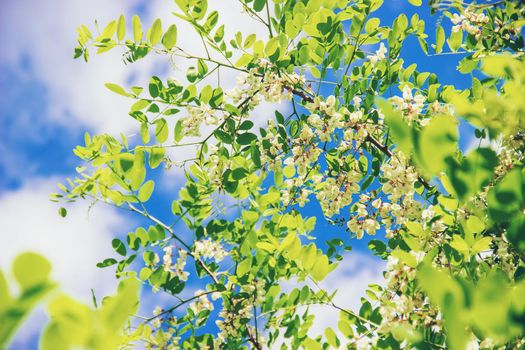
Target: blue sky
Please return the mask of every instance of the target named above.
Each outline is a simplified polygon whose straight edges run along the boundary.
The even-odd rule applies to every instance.
[[[109,92],[102,85],[107,82],[144,85],[153,73],[163,77],[180,74],[182,65],[174,68],[164,58],[154,58],[132,65],[124,66],[117,52],[94,58],[89,64],[72,59],[76,26],[82,23],[89,24],[96,18],[103,23],[123,13],[129,18],[134,14],[141,14],[147,26],[153,16],[161,16],[165,23],[173,17],[169,15],[175,5],[170,0],[94,0],[89,2],[77,0],[22,0],[14,1],[0,0],[0,106],[0,223],[0,268],[7,270],[12,259],[19,253],[26,250],[39,251],[54,263],[54,275],[65,291],[89,303],[91,287],[100,296],[111,293],[116,285],[111,271],[96,269],[95,263],[114,254],[110,246],[111,238],[125,234],[141,223],[137,217],[100,205],[88,210],[89,203],[79,203],[70,207],[67,219],[58,218],[56,205],[48,201],[49,194],[56,191],[56,183],[74,175],[74,168],[78,163],[71,150],[82,141],[84,131],[134,134],[136,126],[126,113],[131,102]],[[355,249],[349,255],[349,260],[324,283],[327,289],[340,289],[347,306],[355,306],[367,283],[380,281],[382,263],[369,255],[365,240],[351,242]],[[417,62],[419,71],[435,72],[442,83],[466,87],[471,78],[455,72],[457,56],[425,57],[415,39],[410,38],[402,53],[406,65]],[[433,39],[436,17],[430,18],[428,7],[413,8],[405,0],[386,0],[384,6],[375,15],[388,25],[403,10],[409,17],[416,12],[427,22],[427,32]],[[180,173],[156,173],[158,192],[152,203],[161,218],[169,215],[169,205],[181,182]],[[46,317],[44,311],[40,309],[33,315],[16,340],[13,349],[34,349],[38,333]],[[253,26],[246,16],[240,17],[238,7],[228,0],[229,5],[220,9],[223,20],[230,28],[241,30]],[[316,235],[339,237],[345,236],[343,229],[328,225],[320,216]],[[158,294],[146,293],[144,310],[152,310],[157,303],[162,304],[170,300]],[[307,215],[319,215],[318,206],[308,205]],[[255,118],[261,118],[272,110],[270,106],[259,110]],[[329,322],[329,316],[319,313],[320,322]],[[213,8],[226,1],[210,0]],[[469,138],[460,140],[464,149],[470,142]],[[462,125],[462,130],[470,134],[468,126]],[[233,76],[224,78],[233,82]],[[188,45],[196,45],[187,39]],[[256,33],[260,28],[252,27]],[[443,24],[449,26],[445,18]]]

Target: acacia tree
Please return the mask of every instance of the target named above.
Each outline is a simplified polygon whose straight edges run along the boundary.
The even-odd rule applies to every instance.
[[[129,115],[136,120],[140,136],[87,135],[74,152],[85,164],[54,199],[68,201],[91,199],[131,211],[152,223],[128,233],[126,243],[116,238],[111,243],[122,259],[107,258],[100,267],[116,266],[116,277],[131,276],[173,297],[173,306],[133,322],[124,332],[123,343],[144,342],[147,348],[187,349],[298,348],[312,349],[429,348],[518,348],[523,345],[525,317],[524,214],[525,175],[523,167],[525,108],[525,67],[521,29],[525,22],[524,2],[508,0],[467,4],[460,1],[429,1],[433,12],[449,30],[438,25],[430,43],[424,21],[416,14],[410,19],[400,13],[389,27],[373,15],[382,5],[383,0],[240,0],[246,15],[266,26],[268,34],[262,39],[251,33],[228,33],[228,23],[221,24],[219,12],[208,10],[207,0],[176,0],[176,18],[168,27],[157,18],[145,35],[139,17],[132,17],[132,33],[128,35],[124,16],[110,22],[96,35],[82,24],[74,56],[88,60],[90,51],[123,50],[125,61],[131,63],[152,54],[189,62],[185,82],[152,77],[146,89],[105,84],[110,90],[133,100]],[[333,296],[317,284],[345,260],[348,243],[367,234],[380,237],[369,242],[370,251],[387,261],[384,284],[370,286],[359,310],[349,310],[333,302]],[[196,154],[182,163],[186,182],[171,205],[172,219],[162,221],[148,201],[155,191],[150,169],[172,166],[169,150],[192,146]],[[418,71],[415,64],[407,65],[399,55],[407,38],[416,37],[425,55],[448,55],[459,71],[472,77],[471,87],[463,90],[440,82],[436,73]],[[309,306],[319,305],[339,319],[337,329],[327,328],[321,337],[308,333],[315,320]],[[203,55],[177,45],[177,20],[188,23],[202,40]],[[341,235],[328,237],[315,228],[317,218],[304,216],[305,204],[320,207],[326,221],[339,228]],[[289,116],[278,112],[264,120],[252,120],[253,109],[263,102],[292,104]],[[474,126],[478,146],[464,154],[458,146],[460,119]],[[216,77],[227,70],[238,72],[237,86],[225,91]],[[184,297],[187,280],[200,281],[205,286],[189,298]],[[224,197],[236,203],[235,213],[220,209]],[[281,283],[293,279],[298,288],[282,290]],[[181,224],[192,234],[182,234]],[[422,0],[409,0],[416,7]]]

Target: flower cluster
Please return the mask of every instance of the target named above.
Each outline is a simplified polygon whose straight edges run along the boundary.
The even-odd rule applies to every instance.
[[[210,108],[207,104],[203,104],[199,106],[188,106],[187,108],[188,116],[181,119],[183,131],[182,132],[183,136],[194,136],[196,137],[201,136],[200,129],[201,125],[215,126],[218,125],[219,118],[215,115],[215,111]]]
[[[234,104],[244,104],[243,107],[248,111],[252,110],[264,100],[271,103],[277,103],[291,100],[292,96],[291,88],[299,84],[304,86],[305,78],[295,73],[289,74],[278,74],[271,66],[269,61],[262,59],[258,62],[258,67],[250,69],[248,73],[244,73],[237,78],[236,86],[224,94],[231,99]]]
[[[316,97],[313,102],[306,104],[306,108],[312,113],[308,118],[308,122],[316,131],[317,135],[322,142],[330,141],[333,133],[336,129],[344,126],[344,114],[348,114],[348,110],[346,108],[338,110],[336,108],[336,100],[335,96],[331,95],[326,100],[322,100],[320,97]]]
[[[348,172],[342,172],[338,177],[327,177],[323,182],[318,185],[318,189],[316,196],[326,217],[331,217],[339,213],[341,209],[351,204],[353,195],[359,192],[360,187],[358,183],[361,180],[362,176],[356,169],[353,169]]]
[[[213,305],[209,299],[208,300],[207,293],[202,290],[199,290],[195,291],[194,296],[198,299],[190,304],[190,308],[193,312],[195,316],[206,310],[208,311],[212,311],[214,309]]]
[[[159,348],[173,350],[180,350],[180,336],[176,335],[177,318],[172,316],[166,318],[167,311],[158,306],[154,309],[151,323],[152,329],[148,332],[143,332],[143,336],[145,337],[145,349],[157,349]],[[167,327],[163,327],[163,323],[169,326]]]
[[[377,199],[371,202],[372,208],[375,209],[375,213],[371,215],[369,213],[373,210],[368,208],[364,203],[368,203],[370,201],[370,197],[365,194],[361,194],[359,202],[355,205],[357,209],[356,212],[347,223],[347,227],[351,232],[355,234],[358,239],[362,238],[365,232],[370,235],[374,235],[379,228],[380,228],[380,224],[377,218],[378,209],[380,209],[382,205],[381,199]]]
[[[404,85],[402,89],[402,97],[398,96],[393,96],[390,100],[398,110],[402,111],[406,119],[409,124],[414,121],[422,122],[418,120],[420,114],[423,110],[426,99],[422,94],[418,92],[413,96],[412,90],[408,85]],[[429,120],[424,120],[421,124],[425,124]]]
[[[482,27],[489,22],[489,17],[482,13],[474,13],[471,9],[467,8],[462,15],[456,14],[452,15],[451,22],[455,25],[451,28],[453,32],[457,32],[461,30],[465,31],[474,36],[478,40],[480,39],[482,31]]]
[[[252,281],[250,284],[243,285],[241,290],[247,293],[248,293],[252,296],[250,299],[253,304],[254,305],[258,305],[264,301],[266,293],[265,287],[266,285],[265,281],[261,279],[260,279]]]
[[[204,240],[200,240],[195,242],[193,250],[193,256],[197,259],[201,258],[208,259],[213,259],[217,262],[222,261],[227,254],[227,253],[224,249],[221,244],[210,239],[206,239]]]
[[[233,161],[229,158],[222,156],[218,153],[218,148],[213,144],[208,144],[208,154],[205,165],[208,173],[208,178],[211,184],[216,187],[220,187],[223,184],[222,177],[223,174],[226,169],[230,169]]]
[[[418,179],[418,175],[415,168],[407,163],[409,162],[401,152],[396,152],[393,157],[391,157],[389,162],[384,163],[381,168],[383,176],[386,181],[383,185],[382,190],[387,195],[391,202],[395,202],[404,196],[413,196],[414,192],[414,184]]]
[[[220,331],[217,337],[218,342],[221,344],[225,343],[228,338],[238,338],[242,331],[242,327],[248,327],[245,322],[253,317],[252,313],[254,306],[258,305],[264,301],[266,292],[265,288],[266,284],[264,280],[254,280],[251,283],[241,286],[241,291],[250,295],[249,297],[240,299],[232,298],[227,301],[223,300],[222,310],[219,314],[221,320],[217,320],[216,323]]]
[[[181,249],[178,250],[179,255],[175,264],[173,264],[172,260],[172,256],[173,246],[168,246],[164,248],[163,265],[164,271],[169,272],[173,276],[178,277],[181,281],[185,281],[188,279],[189,273],[183,270],[186,264],[187,253],[185,250]]]
[[[398,325],[409,322],[412,327],[417,327],[422,324],[436,332],[442,331],[444,324],[438,309],[430,305],[428,300],[423,293],[414,288],[414,284],[416,273],[416,269],[408,266],[393,256],[389,256],[386,267],[385,278],[387,286],[380,297],[380,306],[379,311],[382,317],[381,323],[378,330],[381,333],[388,333]],[[417,262],[421,262],[425,255],[425,252],[411,252]]]
[[[226,343],[227,338],[238,338],[242,331],[243,325],[245,324],[244,320],[252,319],[252,313],[253,305],[246,300],[240,300],[236,301],[232,301],[236,304],[233,306],[227,306],[223,300],[223,307],[219,315],[221,319],[216,321],[216,324],[220,331],[217,336],[220,343]]]
[[[284,150],[285,142],[279,133],[274,121],[269,119],[268,126],[266,131],[266,135],[259,140],[258,146],[261,151],[261,163],[266,164],[268,170],[279,171],[282,167],[282,161],[284,157]],[[268,149],[265,149],[265,144],[270,146]]]
[[[314,169],[320,166],[320,157],[323,153],[322,148],[316,145],[320,142],[329,142],[337,140],[336,150],[342,154],[347,154],[362,144],[369,136],[380,132],[382,124],[382,115],[378,113],[381,120],[376,124],[368,122],[361,106],[361,100],[357,95],[353,99],[354,105],[351,112],[345,107],[338,107],[337,99],[333,95],[324,99],[320,97],[315,98],[305,106],[311,114],[307,119],[307,124],[303,125],[301,132],[291,143],[292,154],[283,161],[287,167],[295,167],[300,176],[286,180],[282,195],[283,204],[287,205],[293,201],[302,206],[307,202],[310,194],[315,193],[324,213],[328,217],[338,214],[340,210],[352,203],[352,198],[359,190],[359,183],[363,177],[356,161],[357,155],[342,156],[331,160],[339,163],[339,171],[328,170],[321,173]],[[270,159],[274,153],[276,159],[282,159],[278,156],[283,149],[277,131],[267,133],[265,138],[273,145],[273,141],[277,140],[275,150],[270,149]],[[281,166],[276,160],[272,163]],[[360,150],[359,155],[365,157]],[[338,137],[343,133],[343,138]]]

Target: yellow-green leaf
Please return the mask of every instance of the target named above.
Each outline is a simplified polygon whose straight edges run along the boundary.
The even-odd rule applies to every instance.
[[[126,31],[126,23],[124,15],[121,15],[118,20],[117,27],[117,38],[120,42],[121,41],[124,39]]]
[[[237,269],[237,276],[241,277],[248,273],[251,267],[251,258],[247,258],[238,264]]]
[[[113,83],[106,83],[105,86],[107,88],[113,92],[126,97],[133,97],[133,95],[127,92],[126,91],[125,89],[118,85]]]
[[[155,130],[155,134],[157,141],[161,144],[165,142],[168,138],[169,134],[169,131],[167,123],[165,119],[163,118],[162,118],[155,121],[156,128]]]
[[[47,259],[38,254],[30,252],[26,252],[17,256],[13,263],[13,273],[18,283],[23,290],[28,289],[39,284],[46,282],[49,276],[51,269],[51,265]]]
[[[145,202],[149,200],[154,190],[155,184],[153,180],[148,180],[150,181],[145,182],[139,190],[138,194],[138,198],[141,202]]]
[[[164,35],[162,39],[162,43],[165,47],[165,48],[169,50],[173,48],[176,45],[177,41],[177,28],[175,24],[169,26]]]
[[[135,16],[132,17],[132,24],[134,35],[134,41],[137,42],[137,43],[142,41],[143,32],[142,27],[141,21],[139,17],[135,15]]]
[[[160,40],[162,36],[162,26],[161,21],[160,19],[156,19],[153,24],[148,33],[148,39],[151,45],[153,46],[157,44]]]

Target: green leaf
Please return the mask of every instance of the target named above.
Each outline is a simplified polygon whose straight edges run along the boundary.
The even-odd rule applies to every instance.
[[[48,279],[51,269],[51,265],[47,259],[38,254],[29,252],[18,255],[13,262],[13,273],[18,283],[23,290],[26,290],[37,285],[45,283]]]
[[[303,341],[302,345],[305,350],[322,350],[323,348],[320,343],[311,338],[307,338]]]
[[[417,272],[417,281],[428,296],[433,304],[440,307],[444,315],[445,322],[447,329],[447,344],[450,349],[465,349],[469,333],[467,334],[465,318],[469,315],[465,308],[465,297],[461,285],[445,273],[437,269],[425,265]]]
[[[150,139],[149,128],[147,123],[141,123],[140,131],[142,142],[145,144],[149,143]]]
[[[126,23],[124,15],[121,15],[118,20],[117,27],[117,38],[120,42],[121,41],[124,39],[126,31]]]
[[[169,131],[167,123],[165,119],[163,118],[157,120],[153,123],[156,125],[155,135],[158,143],[162,144],[163,143],[167,140],[169,135]]]
[[[371,240],[368,244],[368,248],[375,253],[373,254],[375,255],[381,256],[385,253],[386,249],[386,244],[379,240],[373,239],[375,240]]]
[[[283,172],[284,176],[288,178],[292,178],[295,174],[295,166],[291,165],[287,165],[289,166],[284,167]]]
[[[525,250],[525,215],[515,215],[511,220],[510,225],[507,231],[506,235],[509,241],[519,250],[523,253]]]
[[[317,256],[316,261],[310,272],[312,277],[318,282],[324,279],[330,271],[329,261],[327,256],[321,253],[321,254]]]
[[[421,132],[419,139],[419,147],[415,147],[418,163],[423,168],[428,175],[436,175],[447,168],[447,159],[454,156],[457,150],[458,134],[458,123],[452,116],[444,115],[433,117],[430,122]]]
[[[171,49],[176,45],[177,41],[177,29],[176,25],[173,24],[169,26],[162,39],[162,43],[166,49],[170,50]]]
[[[115,34],[117,27],[117,23],[114,19],[113,21],[109,22],[101,34],[97,39],[97,41],[102,41],[105,39],[109,39]]]
[[[507,221],[516,215],[519,215],[519,211],[525,206],[525,197],[524,193],[525,187],[525,177],[523,173],[520,169],[515,168],[510,171],[489,191],[487,196],[488,210],[490,217],[497,222],[505,222]]]
[[[137,43],[142,41],[143,33],[141,21],[139,17],[135,15],[132,18],[132,26],[134,34],[134,42],[136,42]]]
[[[466,220],[464,228],[465,228],[466,233],[467,232],[470,234],[475,234],[482,233],[485,229],[486,227],[482,220],[476,216],[471,216]]]
[[[257,136],[255,134],[249,133],[243,133],[245,134],[240,134],[238,135],[236,140],[238,144],[243,145],[247,145],[251,143],[253,141],[257,140]]]
[[[120,239],[116,238],[112,240],[112,246],[117,253],[123,256],[126,256],[126,248],[124,244]]]
[[[99,325],[108,331],[114,330],[112,331],[118,334],[121,328],[125,325],[129,318],[131,316],[136,313],[139,303],[138,295],[141,282],[135,278],[130,278],[123,280],[119,283],[117,295],[111,297],[103,303],[102,311],[100,309],[100,318],[104,324]]]
[[[133,164],[130,170],[130,183],[132,191],[138,190],[144,181],[146,175],[145,162],[145,157],[144,150],[140,149],[136,151],[133,160]]]
[[[439,54],[440,52],[441,54],[445,41],[445,33],[443,28],[444,27],[438,26],[436,30],[436,37],[435,52]]]
[[[367,22],[365,26],[365,29],[366,33],[372,33],[376,31],[380,24],[380,20],[381,19],[373,17],[375,18],[370,18]]]
[[[240,130],[250,130],[254,125],[254,123],[253,122],[249,120],[246,120],[242,122],[242,123],[239,127]]]
[[[399,249],[395,249],[397,250],[392,251],[391,255],[396,258],[397,258],[404,264],[408,266],[413,268],[417,267],[417,261],[415,256],[405,251]]]
[[[60,207],[58,211],[60,216],[62,217],[66,217],[67,215],[67,211],[64,207]]]
[[[133,97],[133,94],[128,93],[125,89],[118,85],[113,83],[106,83],[105,86],[107,88],[113,92],[126,97]]]
[[[10,294],[8,284],[3,272],[0,269],[0,300],[2,300],[2,304],[0,304],[0,315],[1,315],[5,308],[11,303],[11,299],[12,299]]]
[[[145,182],[139,190],[138,194],[138,198],[141,202],[145,202],[148,201],[152,194],[154,190],[155,184],[153,180],[148,180],[150,181]]]
[[[448,45],[452,52],[457,52],[460,47],[461,47],[463,38],[463,31],[459,30],[455,32],[452,32],[448,40],[447,41]]]
[[[454,234],[450,246],[459,252],[467,256],[469,256],[470,252],[470,247],[466,241],[458,234]]]
[[[408,0],[410,4],[414,5],[415,6],[421,6],[422,4],[422,0]]]
[[[227,144],[231,144],[233,140],[232,139],[231,135],[219,129],[217,129],[214,131],[214,135],[217,139],[219,141]]]
[[[267,0],[255,0],[254,2],[253,9],[257,12],[259,12],[263,10],[265,5],[266,5]]]
[[[161,21],[160,19],[156,19],[153,23],[153,24],[148,33],[148,39],[149,41],[152,46],[156,45],[160,40],[162,36],[162,26]]]
[[[459,63],[457,69],[460,73],[466,74],[470,73],[475,69],[478,67],[479,61],[478,59],[475,59],[471,57],[464,57]]]
[[[115,265],[117,262],[118,261],[113,258],[108,258],[100,262],[95,265],[100,268],[104,268],[110,266]]]
[[[494,151],[488,148],[479,148],[470,152],[465,158],[458,162],[451,158],[447,158],[449,178],[456,194],[460,200],[465,201],[469,199],[477,193],[484,187],[487,186],[494,175],[493,169],[498,163],[498,158]]]
[[[245,53],[236,61],[235,66],[240,68],[244,67],[253,60],[253,55],[246,53]]]
[[[165,153],[165,148],[161,147],[153,147],[149,149],[149,166],[153,169],[157,168],[160,165],[164,159]]]
[[[63,334],[58,324],[52,323],[46,326],[42,332],[39,348],[42,350],[68,350],[70,347],[70,343]]]
[[[325,336],[329,345],[333,348],[336,349],[340,347],[340,342],[336,334],[333,330],[332,328],[326,328],[325,331]]]
[[[246,259],[240,262],[237,267],[237,273],[236,271],[237,276],[241,277],[245,275],[250,271],[251,265],[251,258],[246,258]]]
[[[389,128],[390,134],[396,145],[403,152],[408,155],[412,154],[414,148],[413,143],[414,135],[416,131],[405,123],[399,111],[393,109],[392,105],[387,101],[382,99],[378,99],[377,104],[381,109],[385,116],[385,121]]]
[[[484,237],[476,241],[472,247],[473,252],[477,254],[478,253],[480,253],[489,249],[492,242],[492,238],[490,237]]]
[[[273,37],[266,43],[265,52],[265,53],[267,56],[271,56],[277,51],[279,46],[279,42],[277,37]]]

